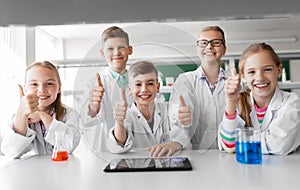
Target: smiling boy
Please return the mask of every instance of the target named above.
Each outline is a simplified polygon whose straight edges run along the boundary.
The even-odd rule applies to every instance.
[[[96,140],[93,147],[96,151],[107,151],[106,142],[108,132],[114,125],[113,112],[113,108],[115,104],[120,98],[120,88],[125,88],[128,83],[128,76],[126,66],[128,59],[129,55],[131,55],[133,51],[133,47],[129,45],[129,38],[127,33],[122,29],[116,26],[112,26],[103,31],[102,36],[102,47],[100,50],[100,55],[104,57],[109,66],[102,72],[96,74],[96,85],[93,83],[89,89],[91,89],[88,100],[84,105],[81,115],[84,127],[87,127],[97,125],[99,128],[94,137]],[[128,97],[129,103],[133,102]]]

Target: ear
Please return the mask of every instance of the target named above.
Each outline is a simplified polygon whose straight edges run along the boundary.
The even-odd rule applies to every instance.
[[[225,47],[224,46],[223,55],[223,57],[226,53],[227,48]]]
[[[160,82],[157,82],[157,93],[161,92],[160,91]]]
[[[128,55],[132,55],[133,51],[133,47],[132,46],[128,46],[128,51],[129,51]]]
[[[277,77],[278,78],[280,78],[282,76],[282,72],[283,68],[281,63],[278,68],[279,70]]]
[[[128,95],[131,96],[132,95],[131,90],[131,88],[129,84],[127,86],[128,91]]]
[[[105,58],[103,48],[101,48],[100,51],[100,55]]]

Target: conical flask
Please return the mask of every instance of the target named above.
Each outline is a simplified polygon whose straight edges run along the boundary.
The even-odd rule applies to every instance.
[[[64,161],[68,160],[69,154],[66,146],[64,140],[64,132],[62,131],[58,131],[60,132],[55,132],[55,136],[56,140],[53,150],[51,159],[54,161]]]

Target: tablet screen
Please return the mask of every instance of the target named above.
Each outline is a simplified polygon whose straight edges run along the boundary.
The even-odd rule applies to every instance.
[[[168,158],[127,158],[112,160],[104,169],[105,172],[119,172],[138,171],[173,171],[188,170],[192,170],[192,167],[188,158],[186,157],[170,157]]]

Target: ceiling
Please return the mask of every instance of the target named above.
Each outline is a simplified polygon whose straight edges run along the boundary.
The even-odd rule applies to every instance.
[[[98,39],[104,29],[110,26],[115,25],[119,26],[129,33],[131,44],[135,45],[156,43],[162,46],[170,46],[175,47],[179,51],[182,49],[191,49],[193,52],[195,48],[195,40],[198,33],[202,28],[208,25],[218,25],[225,30],[227,45],[227,55],[239,55],[250,43],[259,42],[265,42],[271,44],[278,53],[300,53],[300,15],[293,15],[277,15],[252,19],[247,19],[229,18],[220,20],[208,21],[192,21],[178,22],[175,20],[170,20],[167,22],[143,22],[121,23],[91,24],[57,25],[47,25],[39,26],[37,27],[55,38],[69,40],[93,38]]]

